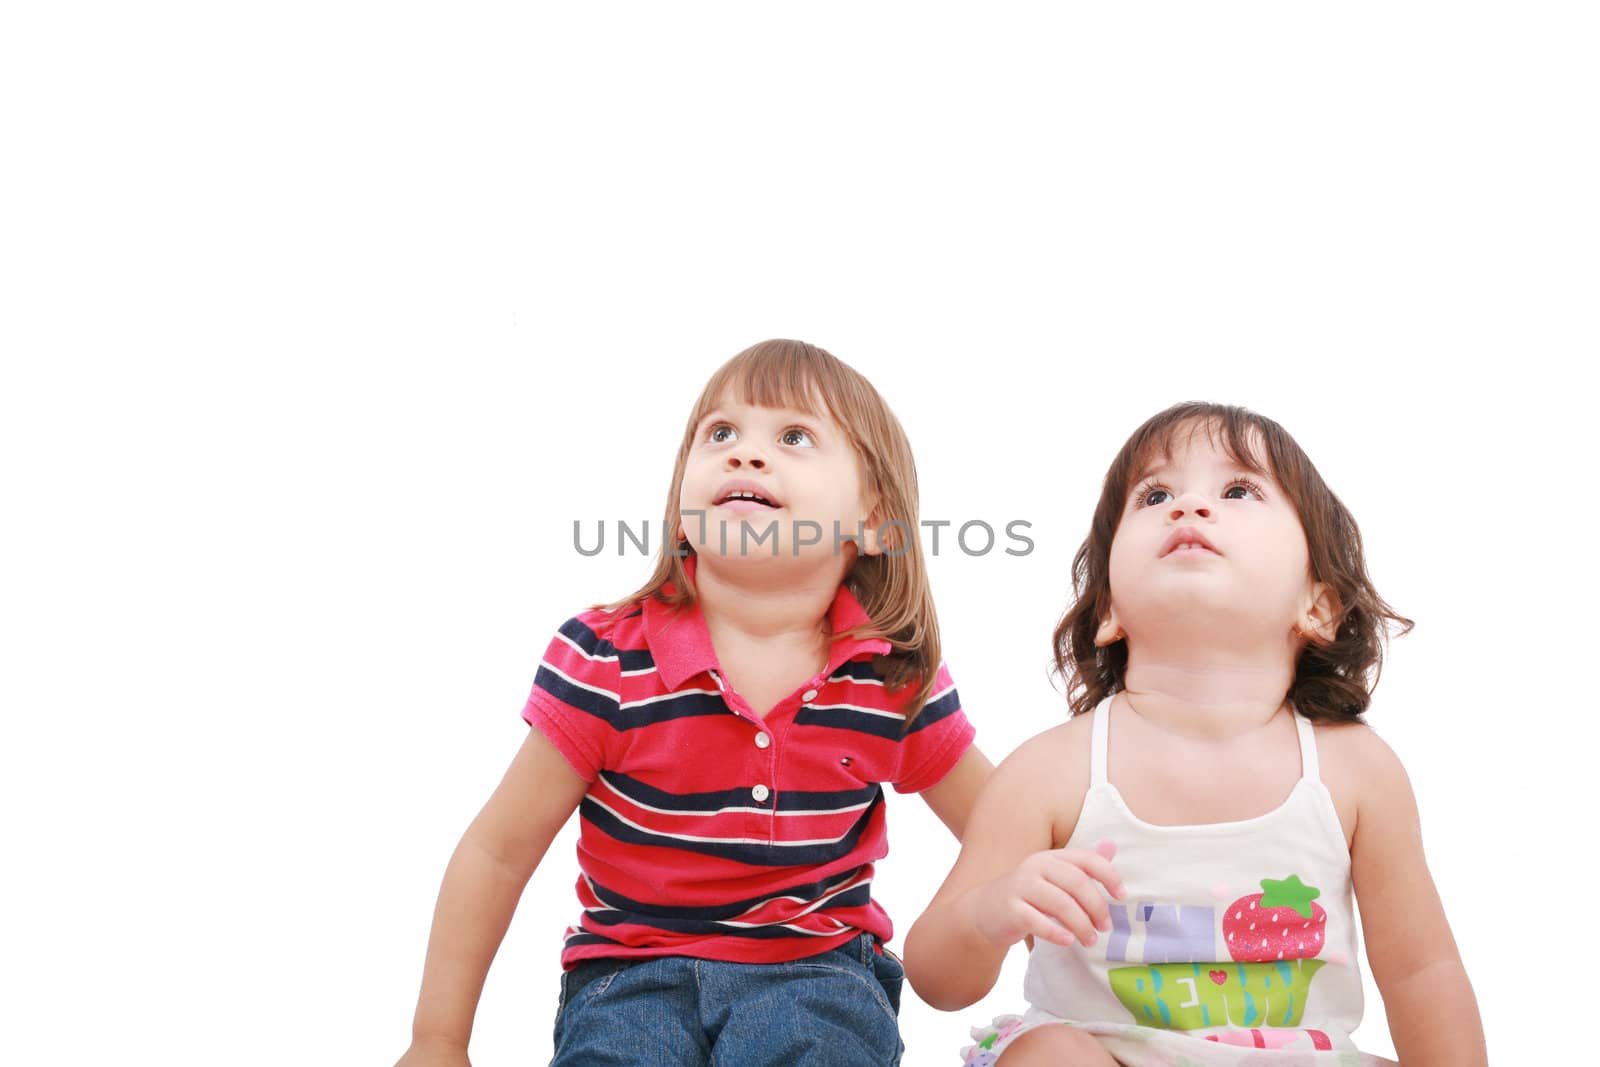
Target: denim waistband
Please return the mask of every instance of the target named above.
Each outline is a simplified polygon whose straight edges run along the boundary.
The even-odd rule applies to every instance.
[[[843,951],[866,966],[871,967],[873,956],[877,950],[877,939],[869,932],[863,931],[855,937],[836,947],[834,951]]]

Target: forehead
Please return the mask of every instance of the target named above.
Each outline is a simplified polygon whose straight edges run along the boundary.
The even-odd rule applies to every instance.
[[[833,426],[834,420],[817,395],[785,397],[775,396],[760,398],[730,387],[714,397],[700,422],[715,415],[733,418],[745,418],[758,417],[764,414],[783,419],[795,419]]]
[[[1217,420],[1191,420],[1164,428],[1143,445],[1135,456],[1131,468],[1135,478],[1170,468],[1197,463],[1238,468],[1265,475],[1272,475],[1263,435],[1253,427],[1235,428]]]

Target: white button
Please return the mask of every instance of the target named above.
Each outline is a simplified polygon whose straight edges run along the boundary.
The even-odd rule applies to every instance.
[[[757,803],[761,803],[766,801],[769,795],[769,791],[766,786],[759,784],[752,788],[752,796]]]
[[[767,748],[770,744],[770,737],[764,733],[758,733],[754,739],[756,746],[763,749]]]
[[[809,689],[802,693],[802,699],[805,701],[809,701],[814,699],[818,695],[818,691],[814,689]]]

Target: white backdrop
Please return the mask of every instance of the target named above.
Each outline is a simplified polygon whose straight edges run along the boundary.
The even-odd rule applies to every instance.
[[[1542,969],[1593,946],[1583,885],[1593,831],[1592,537],[1596,517],[1588,365],[1596,353],[1596,23],[1581,4],[1069,5],[385,5],[323,2],[264,5],[53,5],[6,13],[0,34],[2,470],[5,914],[3,1060],[20,1063],[390,1064],[406,1046],[434,898],[448,855],[525,735],[520,710],[551,629],[578,609],[637,587],[648,561],[573,551],[572,520],[657,519],[686,409],[717,364],[756,339],[791,335],[823,345],[870,376],[903,419],[917,452],[926,517],[1032,522],[1032,555],[965,557],[945,539],[931,567],[949,661],[984,750],[996,760],[1065,713],[1046,676],[1049,637],[1106,463],[1139,421],[1178,399],[1211,399],[1254,407],[1288,426],[1361,521],[1378,589],[1419,626],[1394,646],[1370,720],[1406,761],[1420,799],[1428,852],[1501,1064],[1564,1061],[1560,1024],[1588,1021],[1568,982]],[[570,825],[535,876],[490,976],[473,1038],[478,1067],[545,1062],[575,868]],[[917,799],[891,797],[891,853],[877,884],[902,936],[954,859],[955,845]],[[1021,951],[989,999],[955,1015],[904,1002],[908,1067],[954,1065],[968,1026],[1020,1006]],[[1361,1036],[1373,1052],[1391,1051],[1375,992]]]

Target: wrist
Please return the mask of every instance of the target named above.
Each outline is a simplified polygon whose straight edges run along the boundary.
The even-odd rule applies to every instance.
[[[1004,953],[1016,939],[1009,941],[996,937],[991,920],[996,916],[996,910],[989,900],[990,892],[996,883],[992,881],[978,884],[959,897],[955,903],[961,928],[969,932],[969,936],[978,939],[984,948]]]
[[[466,1052],[470,1036],[448,1031],[426,1029],[418,1029],[414,1027],[411,1043],[411,1048],[420,1050],[424,1049]]]

